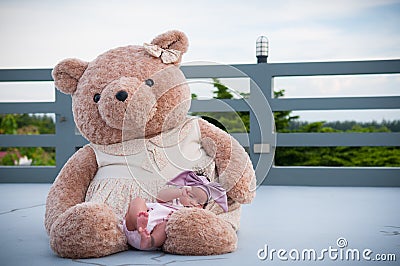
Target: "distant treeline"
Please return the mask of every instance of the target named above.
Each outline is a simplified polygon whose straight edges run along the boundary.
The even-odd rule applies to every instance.
[[[45,114],[44,115],[32,114],[4,114],[0,116],[0,134],[55,134],[55,125],[54,121],[52,117]]]
[[[383,129],[380,131],[396,132],[400,132],[400,120],[390,121],[384,120],[380,122],[375,121],[369,122],[345,121],[323,122],[323,127],[330,128],[339,131],[354,131],[354,129],[361,128],[368,129],[368,128],[377,130],[378,129]],[[298,131],[303,128],[307,127],[312,122],[302,121],[290,121],[288,126],[286,129],[289,131]]]

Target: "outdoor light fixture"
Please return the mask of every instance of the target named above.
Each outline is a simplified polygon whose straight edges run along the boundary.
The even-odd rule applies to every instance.
[[[257,63],[265,63],[267,62],[268,52],[268,41],[267,37],[263,36],[261,36],[257,38],[256,45],[256,51]]]

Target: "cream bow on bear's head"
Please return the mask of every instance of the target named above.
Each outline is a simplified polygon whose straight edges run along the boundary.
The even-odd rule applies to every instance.
[[[166,64],[175,63],[179,61],[181,53],[182,52],[177,50],[171,49],[164,49],[157,45],[153,44],[144,43],[143,46],[146,52],[147,52],[151,55],[158,58],[161,58],[162,62]]]

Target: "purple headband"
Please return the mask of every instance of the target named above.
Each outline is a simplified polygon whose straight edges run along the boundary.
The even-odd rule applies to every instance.
[[[227,198],[225,189],[217,182],[211,182],[206,179],[206,177],[197,175],[192,171],[185,171],[180,174],[166,183],[169,185],[182,186],[194,186],[198,187],[202,189],[206,192],[208,199],[213,199],[217,204],[221,206],[226,213],[228,210]]]

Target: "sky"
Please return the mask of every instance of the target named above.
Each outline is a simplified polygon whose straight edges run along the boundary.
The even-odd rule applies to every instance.
[[[0,0],[0,68],[51,68],[64,58],[75,57],[89,62],[104,52],[115,47],[149,42],[157,35],[171,29],[179,29],[186,33],[190,41],[189,51],[184,55],[183,63],[210,62],[221,64],[256,64],[255,43],[258,36],[265,35],[269,40],[268,63],[396,59],[400,57],[400,0],[337,0],[333,1],[311,0],[210,1],[174,1],[74,0],[64,1],[44,0],[40,1],[16,0]],[[391,96],[400,94],[400,74],[356,77],[280,78],[274,80],[274,88],[285,89],[285,97]],[[41,101],[54,99],[53,83],[31,83],[27,91],[27,84],[0,84],[0,101]],[[385,119],[390,120],[400,119],[400,110],[353,111],[350,118],[362,121]],[[342,119],[344,111],[338,112],[295,112],[304,120],[314,121]],[[246,81],[222,80],[235,89],[246,90]],[[209,96],[212,88],[200,89],[194,85],[195,93],[203,97]]]

